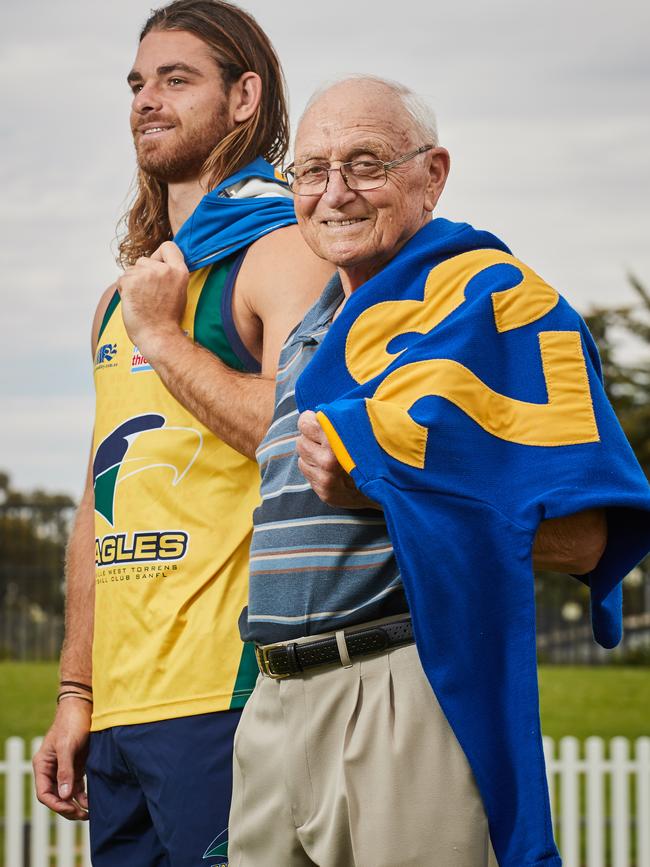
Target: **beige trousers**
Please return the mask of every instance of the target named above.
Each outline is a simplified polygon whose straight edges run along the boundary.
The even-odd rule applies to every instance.
[[[414,644],[357,660],[348,668],[329,666],[282,681],[260,677],[244,712],[235,738],[234,785],[229,830],[229,867],[476,867],[497,867],[488,837],[486,816],[469,765],[425,677]]]

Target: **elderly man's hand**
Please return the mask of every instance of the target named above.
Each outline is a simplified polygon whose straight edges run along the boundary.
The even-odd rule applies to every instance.
[[[139,258],[135,264],[127,269],[117,283],[121,298],[122,317],[129,337],[149,362],[160,350],[164,350],[165,341],[182,335],[180,324],[186,304],[189,275],[181,250],[172,242],[164,242],[151,256]]]
[[[298,423],[299,436],[296,448],[299,456],[298,467],[321,500],[330,506],[354,509],[371,508],[380,509],[378,505],[359,491],[351,477],[340,465],[314,412],[306,411],[301,414]]]

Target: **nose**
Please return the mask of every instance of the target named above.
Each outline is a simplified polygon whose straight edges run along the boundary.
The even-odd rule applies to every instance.
[[[132,103],[132,109],[134,113],[141,114],[145,114],[149,112],[154,112],[162,108],[162,102],[159,90],[154,83],[145,83],[141,88],[134,96]]]
[[[356,195],[356,191],[350,189],[347,185],[340,170],[338,169],[331,169],[329,173],[327,188],[322,197],[327,205],[331,207],[338,207],[354,199]]]

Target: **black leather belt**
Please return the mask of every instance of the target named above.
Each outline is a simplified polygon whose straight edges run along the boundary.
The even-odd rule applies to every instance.
[[[262,674],[275,679],[287,678],[298,674],[307,669],[334,663],[342,663],[336,638],[332,637],[301,643],[294,642],[278,644],[256,645],[255,649],[259,669]],[[411,619],[406,618],[375,626],[356,629],[344,630],[345,640],[350,659],[387,650],[393,647],[414,642]]]

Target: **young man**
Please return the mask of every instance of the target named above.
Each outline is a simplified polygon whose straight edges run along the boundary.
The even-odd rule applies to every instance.
[[[287,145],[287,117],[280,66],[266,35],[246,12],[220,0],[180,0],[154,12],[145,25],[128,83],[133,93],[131,124],[139,169],[139,185],[119,253],[126,272],[102,295],[92,333],[97,399],[93,448],[86,487],[69,544],[66,638],[61,659],[61,688],[55,720],[34,762],[39,800],[70,819],[90,817],[93,864],[196,865],[205,855],[214,864],[226,861],[233,735],[242,707],[253,687],[254,661],[237,634],[237,619],[246,598],[251,515],[258,496],[259,477],[252,456],[271,418],[276,361],[281,343],[325,284],[332,270],[307,249],[295,225],[290,194],[267,160],[281,160]],[[88,803],[84,791],[84,769],[88,780]]]

